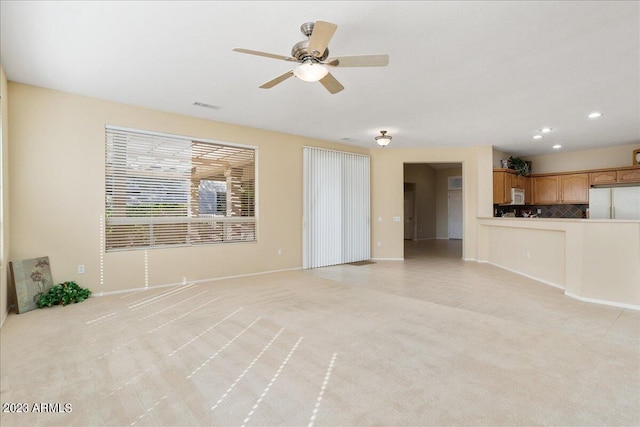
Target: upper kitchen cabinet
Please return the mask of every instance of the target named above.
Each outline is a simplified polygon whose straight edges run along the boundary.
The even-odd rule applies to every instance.
[[[506,171],[501,170],[493,171],[493,204],[506,204],[511,202],[511,174]]]
[[[589,173],[590,185],[597,186],[597,185],[618,184],[640,183],[640,167],[633,166],[635,167],[626,167],[611,169],[592,171]]]
[[[627,168],[621,169],[623,168],[617,170],[617,179],[619,183],[640,183],[640,167],[634,167],[632,168]]]
[[[617,182],[617,170],[602,170],[604,171],[593,172],[589,173],[590,181],[590,185],[603,185],[615,183]]]
[[[560,195],[560,202],[568,204],[585,204],[589,203],[589,173],[579,173],[581,174],[559,175]]]
[[[559,193],[558,176],[553,175],[551,176],[537,176],[532,178],[532,189],[533,197],[532,204],[558,204],[560,201]]]
[[[578,174],[548,175],[549,176],[536,176],[532,177],[533,197],[532,204],[587,204],[589,193],[589,173],[580,173]]]
[[[508,204],[512,202],[511,197],[511,188],[525,189],[525,197],[528,197],[528,193],[530,192],[530,185],[528,177],[517,175],[514,170],[506,169],[495,169],[493,173],[493,204]]]

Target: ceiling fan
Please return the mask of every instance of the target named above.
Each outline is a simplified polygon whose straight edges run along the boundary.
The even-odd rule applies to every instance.
[[[322,21],[302,23],[300,30],[308,39],[297,43],[293,46],[290,57],[286,56],[239,48],[234,48],[232,51],[298,63],[297,67],[263,84],[259,88],[269,89],[293,76],[305,81],[312,82],[319,81],[332,95],[345,89],[330,72],[328,67],[379,67],[389,65],[389,55],[372,55],[329,57],[329,51],[327,47],[337,28],[336,24]]]

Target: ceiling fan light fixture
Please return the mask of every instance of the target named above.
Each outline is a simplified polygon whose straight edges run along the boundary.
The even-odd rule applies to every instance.
[[[294,75],[301,80],[308,82],[315,82],[320,80],[326,76],[329,71],[326,66],[320,63],[316,62],[312,60],[306,60],[295,68],[293,71]]]
[[[386,135],[387,131],[386,130],[382,130],[380,136],[375,137],[376,142],[381,146],[384,147],[390,143],[392,139],[392,137],[388,135]]]

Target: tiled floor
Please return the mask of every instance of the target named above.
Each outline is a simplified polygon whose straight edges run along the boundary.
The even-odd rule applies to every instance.
[[[584,337],[640,348],[640,311],[583,302],[565,296],[562,290],[490,265],[461,261],[462,240],[428,240],[423,241],[405,241],[405,262],[381,261],[376,264],[355,267],[348,265],[334,266],[310,271],[311,274],[352,285],[456,308],[536,327],[552,329]]]
[[[460,241],[407,242],[404,261],[382,261],[359,266],[343,265],[304,271],[291,271],[93,298],[79,304],[8,316],[0,334],[0,396],[3,403],[27,404],[28,413],[2,412],[1,426],[24,425],[189,426],[193,425],[326,426],[403,425],[407,426],[640,425],[640,312],[575,301],[557,289],[488,265],[462,261]],[[35,412],[38,403],[47,403],[48,412]]]

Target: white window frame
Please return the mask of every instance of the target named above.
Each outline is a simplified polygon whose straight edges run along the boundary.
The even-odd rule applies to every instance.
[[[126,250],[143,250],[155,248],[213,245],[239,243],[253,243],[258,242],[258,147],[254,146],[220,141],[202,138],[177,135],[110,125],[105,125],[105,182],[105,229],[106,252],[112,252]],[[188,201],[187,214],[178,216],[110,216],[107,211],[109,207],[108,197],[112,194],[108,182],[108,142],[109,132],[116,132],[147,137],[156,137],[178,141],[184,141],[185,143],[212,144],[212,146],[238,148],[245,150],[252,150],[254,155],[253,178],[253,216],[234,216],[228,212],[225,216],[213,214],[204,214],[192,215],[191,199]],[[222,240],[202,241],[194,242],[189,239],[190,231],[185,233],[185,242],[165,244],[154,244],[153,231],[149,231],[149,244],[137,244],[130,246],[123,246],[113,247],[113,241],[110,245],[107,234],[110,227],[134,225],[147,226],[152,230],[154,226],[159,226],[173,224],[178,226],[185,224],[189,230],[193,227],[221,224],[224,230],[222,234]],[[239,238],[230,231],[243,225],[252,224],[252,232]],[[163,175],[159,175],[159,179],[167,179]],[[180,236],[182,232],[176,232],[176,236]]]

